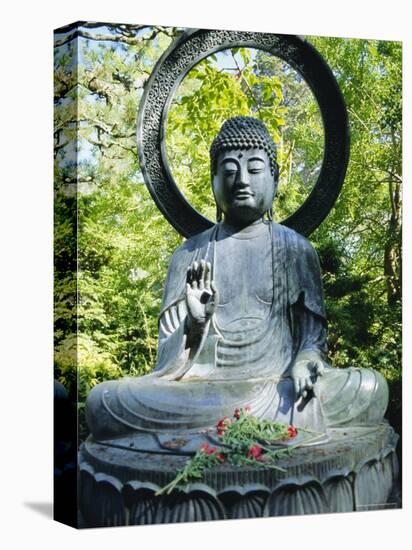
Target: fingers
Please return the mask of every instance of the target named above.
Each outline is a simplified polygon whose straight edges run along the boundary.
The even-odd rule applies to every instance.
[[[205,287],[205,280],[206,264],[205,260],[202,259],[199,264],[197,276],[198,281],[199,289],[203,290]]]
[[[198,284],[197,279],[197,273],[198,265],[196,261],[187,269],[187,275],[186,280],[188,285],[189,284],[192,289],[193,289],[197,288]]]
[[[192,289],[196,289],[198,288],[201,290],[205,289],[210,290],[211,276],[211,264],[202,259],[200,262],[194,261],[187,271],[187,283],[190,284]]]
[[[194,261],[192,265],[187,269],[187,275],[186,279],[188,286],[189,284],[192,289],[197,289],[198,287],[198,262]]]
[[[199,280],[198,275],[199,263],[196,261],[194,261],[192,267],[193,277],[192,288],[197,289],[198,287]]]
[[[214,282],[211,279],[211,263],[203,260],[193,262],[191,266],[187,269],[186,284],[187,291],[192,290],[197,290],[206,291],[207,294],[203,297],[203,304],[209,303],[212,311],[217,303],[219,294]],[[208,294],[210,298],[206,298]]]
[[[205,275],[204,276],[205,280],[204,285],[205,283],[205,289],[207,290],[211,290],[211,266],[210,262],[206,262],[205,265],[205,272],[204,270]]]
[[[199,264],[198,271],[198,277],[199,289],[211,290],[211,264],[202,259]]]
[[[323,376],[327,370],[327,363],[320,358],[316,360],[301,360],[296,362],[292,370],[292,377],[294,385],[296,400],[297,400],[301,397],[304,399],[309,398],[313,395],[315,395],[316,385],[318,377]]]
[[[323,363],[318,362],[316,366],[316,374],[319,376],[323,376],[325,372],[325,367]]]
[[[312,391],[313,387],[313,384],[310,377],[306,377],[301,384],[302,398],[305,399],[307,398],[310,391]]]
[[[308,395],[309,392],[313,390],[313,383],[310,377],[309,376],[307,377],[300,377],[294,378],[293,383],[294,381],[294,386],[296,397],[296,401],[301,396],[305,399]]]
[[[204,291],[208,293],[208,298],[206,304],[206,309],[207,317],[209,317],[213,315],[216,309],[218,303],[219,297],[218,291],[213,281],[211,281],[209,286],[211,287],[207,290]]]
[[[305,397],[306,395],[304,380],[303,378],[296,378],[298,379],[294,379],[295,397],[296,395],[295,400],[297,400],[301,397]]]
[[[187,270],[187,272],[186,281],[187,285],[191,286],[193,276],[192,272],[192,268],[190,265]]]
[[[294,382],[294,386],[296,397],[297,400],[300,395],[300,379],[298,378],[296,378],[292,381]]]
[[[313,388],[313,384],[312,381],[310,377],[306,377],[305,380],[304,385],[305,389],[310,390],[314,389]]]

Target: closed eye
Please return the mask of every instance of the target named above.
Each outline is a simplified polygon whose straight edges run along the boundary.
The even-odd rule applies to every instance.
[[[254,157],[253,156],[250,160],[249,158],[248,167],[249,173],[258,173],[264,170],[265,168],[265,163],[262,159]]]

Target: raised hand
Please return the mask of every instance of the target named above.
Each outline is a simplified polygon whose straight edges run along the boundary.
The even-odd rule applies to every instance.
[[[211,281],[211,264],[200,259],[200,262],[195,261],[188,269],[187,273],[186,296],[186,301],[188,313],[188,321],[190,330],[201,331],[215,311],[218,303],[218,292],[213,281]]]

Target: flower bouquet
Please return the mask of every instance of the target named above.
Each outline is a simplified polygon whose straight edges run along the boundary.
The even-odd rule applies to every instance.
[[[269,468],[284,472],[286,471],[276,463],[282,456],[289,455],[298,447],[318,439],[319,435],[306,437],[295,443],[298,433],[297,428],[292,425],[259,419],[251,414],[250,407],[235,408],[233,418],[225,417],[217,422],[215,432],[208,437],[214,441],[214,433],[216,433],[216,446],[212,446],[208,443],[204,443],[192,458],[188,460],[184,467],[178,471],[175,478],[168,484],[157,491],[156,495],[169,494],[175,489],[202,478],[206,469],[211,469],[224,463],[239,466],[250,465]],[[309,434],[309,430],[300,430]]]

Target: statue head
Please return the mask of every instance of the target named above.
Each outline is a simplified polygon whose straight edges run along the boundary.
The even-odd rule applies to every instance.
[[[264,123],[255,118],[239,116],[227,120],[223,125],[219,133],[213,142],[210,151],[212,183],[213,190],[218,209],[223,212],[228,220],[237,223],[252,223],[270,211],[276,190],[279,172],[276,157],[276,150],[275,145]]]

